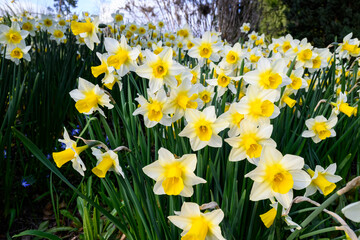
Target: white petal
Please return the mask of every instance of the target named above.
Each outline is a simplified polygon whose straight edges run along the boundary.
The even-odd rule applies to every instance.
[[[268,183],[264,182],[260,183],[256,182],[255,181],[251,190],[250,196],[250,200],[255,201],[257,201],[267,199],[273,196],[272,192],[271,191],[271,187]]]
[[[344,214],[346,218],[350,219],[352,221],[356,222],[360,222],[360,201],[350,204],[342,209],[342,213]]]
[[[280,162],[283,167],[288,170],[293,170],[302,169],[302,168],[304,165],[304,159],[301,157],[295,155],[287,154],[282,158],[281,162]]]
[[[293,188],[296,190],[300,190],[306,188],[311,183],[311,179],[309,175],[305,171],[301,170],[293,170],[295,171],[290,171],[290,175],[291,174],[293,178],[294,184]]]

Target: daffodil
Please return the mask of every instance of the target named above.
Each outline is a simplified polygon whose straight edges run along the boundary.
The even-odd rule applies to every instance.
[[[72,163],[73,168],[77,171],[83,176],[84,176],[84,172],[86,169],[85,165],[79,156],[82,151],[86,150],[89,147],[86,145],[79,147],[77,145],[75,141],[71,140],[67,131],[65,127],[64,128],[64,134],[63,132],[64,139],[59,139],[59,142],[64,143],[66,147],[64,151],[58,152],[53,152],[52,155],[55,162],[58,168],[62,167],[67,162],[71,161]]]
[[[91,148],[92,152],[92,154],[96,157],[98,161],[96,166],[92,170],[93,173],[100,178],[105,178],[107,172],[109,171],[113,171],[120,175],[124,178],[124,174],[121,167],[120,167],[118,158],[118,154],[111,150],[104,152],[103,152],[99,149],[95,148]]]
[[[245,54],[244,51],[239,43],[235,43],[233,47],[228,46],[224,46],[224,50],[222,54],[223,56],[223,60],[218,64],[220,65],[222,64],[231,68],[232,69],[236,69],[240,67]]]
[[[146,57],[146,62],[140,66],[136,69],[136,73],[141,77],[149,79],[149,87],[151,92],[154,93],[157,91],[165,84],[172,88],[177,86],[177,82],[175,76],[181,73],[184,67],[172,60],[173,52],[171,48],[166,47],[162,52],[156,55],[148,50],[145,50],[144,54]]]
[[[270,206],[272,207],[270,210],[265,213],[260,215],[260,217],[265,226],[268,228],[273,225],[273,223],[276,217],[278,207],[278,203],[274,201]],[[284,217],[284,219],[287,225],[295,227],[295,228],[300,230],[301,228],[301,226],[294,222],[289,215],[285,215],[286,213],[286,209],[284,208],[282,208],[282,217]]]
[[[105,106],[109,109],[113,108],[113,106],[110,102],[109,96],[97,85],[95,85],[88,81],[80,77],[79,79],[78,89],[75,89],[70,92],[70,96],[76,101],[75,108],[81,113],[87,114],[91,114],[96,110],[100,112],[105,117],[103,110],[99,106]]]
[[[198,101],[198,109],[202,109],[205,105],[206,107],[212,104],[211,103],[211,102],[215,94],[214,91],[214,87],[210,85],[209,85],[206,87],[205,87],[201,84],[199,83],[195,85],[198,90],[198,98],[202,101]]]
[[[342,179],[340,176],[335,175],[336,169],[336,163],[334,163],[330,165],[325,170],[324,168],[318,165],[315,167],[315,171],[314,171],[309,168],[307,171],[310,175],[312,178],[311,184],[306,188],[305,196],[310,196],[314,194],[317,190],[325,196],[326,196],[332,192],[336,187],[336,183]]]
[[[97,17],[94,18],[92,22],[89,17],[86,17],[84,22],[71,21],[71,29],[74,35],[78,35],[82,38],[83,38],[85,43],[89,49],[93,50],[94,48],[94,43],[100,43],[100,41],[97,35],[98,31],[99,18]]]
[[[349,117],[350,117],[355,113],[356,109],[356,107],[349,106],[349,105],[347,102],[347,97],[345,93],[341,92],[340,92],[339,96],[336,102],[335,103],[333,102],[330,104],[335,107],[334,108],[332,112],[336,114],[337,115],[341,112],[342,112],[348,116]]]
[[[311,180],[308,174],[304,171],[302,169],[304,165],[304,159],[298,156],[288,154],[284,156],[279,151],[272,147],[265,147],[260,157],[257,167],[252,171],[245,175],[245,177],[250,177],[254,182],[250,195],[250,200],[257,201],[270,198],[275,197],[280,204],[285,208],[289,208],[293,197],[293,189],[298,190],[305,188],[310,184]]]
[[[329,119],[329,120],[324,117],[325,116],[320,115],[310,119],[306,120],[305,124],[309,130],[305,130],[302,134],[303,135],[301,136],[306,138],[311,137],[314,142],[317,143],[327,138],[336,136],[336,133],[334,129],[332,129],[336,124],[338,120],[339,119],[335,116],[337,115],[332,115]]]
[[[225,240],[221,233],[219,225],[225,215],[221,209],[214,210],[210,212],[202,213],[198,204],[189,202],[184,202],[181,208],[181,212],[175,212],[176,216],[168,216],[169,220],[176,226],[183,230],[181,234],[181,240],[203,240],[207,239],[218,240]]]
[[[190,144],[193,151],[197,151],[203,148],[208,145],[212,147],[222,147],[222,140],[218,133],[227,127],[228,127],[228,123],[216,118],[215,110],[215,106],[209,106],[201,112],[195,109],[187,109],[185,113],[185,118],[188,124],[185,127],[179,134],[179,136],[186,137],[190,138]]]
[[[170,126],[172,122],[171,118],[168,115],[169,112],[168,101],[165,90],[161,89],[155,94],[148,91],[149,101],[142,96],[138,96],[135,100],[139,103],[139,106],[133,113],[134,116],[140,114],[144,116],[144,123],[147,128],[151,128],[155,126],[155,125],[159,123],[165,126]]]
[[[255,122],[267,122],[271,119],[275,118],[279,115],[280,111],[278,107],[273,103],[279,100],[279,91],[271,89],[262,89],[258,87],[250,85],[246,90],[246,94],[242,99],[241,97],[240,103],[238,107],[238,112],[244,115],[245,119],[249,119]]]
[[[276,148],[276,143],[271,137],[273,126],[265,123],[258,126],[257,124],[249,120],[245,120],[240,123],[239,136],[226,139],[225,140],[228,144],[232,146],[229,157],[229,161],[239,161],[247,158],[251,163],[255,164],[259,161],[254,159],[261,157],[262,149],[266,146]]]
[[[31,36],[35,36],[35,30],[36,32],[35,23],[34,19],[24,18],[24,19],[21,23],[22,25],[21,26],[22,30],[28,31]]]
[[[98,77],[99,75],[104,74],[104,76],[101,81],[105,84],[110,84],[114,82],[114,67],[109,66],[107,63],[108,55],[106,54],[102,54],[98,52],[96,54],[101,63],[100,65],[91,67],[91,71],[94,77]]]
[[[211,64],[215,70],[217,76],[213,79],[209,79],[205,81],[210,85],[215,86],[217,86],[217,97],[220,98],[228,89],[234,94],[236,94],[236,90],[233,82],[234,80],[238,81],[239,79],[239,77],[232,77],[227,75],[226,70],[219,67],[212,63]]]
[[[314,61],[313,61],[317,56],[318,55],[317,53],[313,51],[313,46],[309,43],[308,43],[306,38],[304,38],[300,43],[298,46],[296,53],[297,58],[296,59],[295,69],[302,67],[311,68],[313,68],[314,64]]]
[[[124,35],[122,35],[121,37],[120,44],[116,39],[110,38],[105,38],[105,48],[109,55],[110,55],[107,60],[107,64],[110,66],[114,67],[117,71],[120,77],[122,77],[130,71],[135,71],[136,67],[137,67],[136,63],[136,59],[137,59],[140,53],[140,51],[136,48],[132,48],[128,46],[127,41]]]
[[[160,148],[158,152],[159,159],[143,168],[144,173],[156,181],[156,183],[153,190],[155,194],[180,195],[184,197],[191,197],[193,194],[193,186],[202,183],[206,183],[206,180],[196,176],[194,173],[196,167],[197,159],[195,154],[186,154],[179,158],[175,158],[171,152],[164,148]]]
[[[235,102],[230,104],[229,109],[219,116],[219,119],[223,119],[225,121],[229,123],[229,127],[228,136],[230,137],[234,137],[240,134],[240,125],[244,118],[244,114],[239,113],[238,111],[239,105],[241,103]]]
[[[243,33],[248,33],[250,30],[250,23],[243,23],[241,27],[240,26],[240,31]]]
[[[284,59],[277,59],[271,63],[269,59],[261,58],[258,62],[256,70],[246,73],[243,77],[246,82],[252,85],[260,87],[266,89],[277,89],[283,86],[290,84],[291,80],[287,77],[285,73],[285,69],[286,65]]]
[[[192,39],[191,41],[194,45],[189,51],[188,53],[190,57],[198,59],[201,66],[205,63],[205,59],[208,59],[214,62],[217,62],[220,58],[219,54],[218,56],[218,51],[219,51],[222,45],[222,43],[221,43],[216,35],[212,35],[211,32],[208,31],[203,34],[201,39],[197,38]]]
[[[294,90],[298,90],[304,88],[306,88],[308,85],[307,81],[303,78],[304,70],[304,68],[299,68],[292,71],[290,76],[291,82],[288,86],[287,84],[287,88],[290,88]]]
[[[339,44],[339,46],[336,50],[339,54],[340,58],[348,58],[351,56],[355,57],[360,55],[360,50],[359,46],[360,42],[357,38],[352,39],[353,33],[351,32],[343,38],[343,42]]]
[[[184,80],[178,87],[174,88],[171,89],[170,96],[168,100],[168,104],[169,110],[173,115],[172,119],[175,121],[179,119],[184,116],[186,110],[190,108],[191,109],[197,109],[198,105],[197,98],[198,100],[198,91],[197,89],[195,84],[195,86],[191,84],[190,80]]]
[[[6,59],[10,59],[11,61],[15,62],[16,65],[18,65],[21,59],[26,59],[24,60],[31,61],[30,54],[28,53],[31,48],[31,46],[26,46],[22,43],[21,43],[15,46],[11,46],[11,45],[6,49],[6,53],[5,57]]]
[[[0,42],[9,46],[16,46],[21,43],[24,45],[25,45],[25,39],[29,33],[30,32],[24,31],[26,30],[21,30],[19,24],[16,22],[12,22],[12,23],[11,27],[1,24],[0,27]]]
[[[58,27],[54,27],[54,29],[53,27],[50,33],[52,34],[50,38],[51,40],[55,40],[57,43],[58,44],[59,44],[65,41],[66,39],[66,35],[65,37],[64,30],[62,28]]]

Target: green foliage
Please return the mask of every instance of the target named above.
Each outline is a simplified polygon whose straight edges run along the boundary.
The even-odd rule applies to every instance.
[[[259,31],[260,33],[264,33],[266,37],[270,39],[279,37],[285,34],[286,32],[286,24],[287,20],[285,15],[286,7],[282,2],[281,0],[261,0],[262,6],[262,10],[261,19],[259,25]]]
[[[281,0],[286,5],[287,9],[285,13],[286,14],[287,24],[286,28],[288,33],[292,34],[293,38],[301,39],[305,37],[317,47],[325,47],[334,41],[335,37],[341,39],[350,32],[352,31],[355,37],[360,36],[360,14],[358,10],[360,7],[360,1],[346,0],[341,1],[337,0]]]

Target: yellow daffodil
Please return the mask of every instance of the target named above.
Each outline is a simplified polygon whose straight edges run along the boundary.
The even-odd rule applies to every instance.
[[[156,181],[154,188],[154,194],[180,195],[186,197],[191,197],[193,194],[193,186],[202,183],[207,183],[203,178],[198,177],[193,173],[196,167],[197,159],[195,154],[186,154],[179,158],[175,158],[171,152],[164,148],[160,148],[158,152],[159,159],[151,164],[144,167],[143,170],[145,174]]]
[[[188,124],[185,127],[179,134],[179,136],[186,137],[190,138],[190,144],[193,151],[197,151],[203,148],[208,145],[212,147],[222,147],[222,140],[218,133],[227,127],[228,127],[228,123],[216,118],[215,110],[215,106],[209,106],[201,112],[195,109],[187,109],[185,113],[185,118]]]
[[[305,188],[310,184],[311,180],[309,176],[305,171],[301,170],[304,165],[304,159],[298,156],[288,154],[284,156],[279,151],[272,147],[264,147],[264,148],[257,166],[253,171],[245,175],[245,177],[250,177],[254,182],[250,195],[250,200],[257,201],[270,198],[275,197],[280,204],[285,208],[289,207],[293,198],[293,189],[298,190]]]
[[[176,226],[183,230],[181,234],[181,240],[203,240],[207,239],[218,240],[225,240],[221,233],[219,225],[225,215],[221,209],[214,210],[210,212],[202,213],[198,204],[189,202],[184,202],[181,208],[181,212],[175,212],[176,216],[168,216],[169,220]]]
[[[70,92],[70,96],[74,99],[76,103],[75,106],[77,110],[81,113],[87,114],[91,114],[96,110],[100,112],[105,117],[103,110],[99,108],[99,105],[104,107],[105,105],[109,109],[113,108],[113,106],[110,102],[109,96],[97,85],[95,85],[88,81],[80,77],[79,79],[78,89],[75,89]]]

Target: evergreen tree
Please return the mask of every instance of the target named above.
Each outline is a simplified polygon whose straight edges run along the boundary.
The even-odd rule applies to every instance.
[[[285,12],[287,20],[287,32],[293,35],[293,37],[300,39],[307,37],[308,40],[318,47],[325,47],[334,41],[336,36],[341,43],[342,38],[349,33],[352,32],[354,37],[360,37],[360,1],[348,0],[282,0],[287,7]]]

